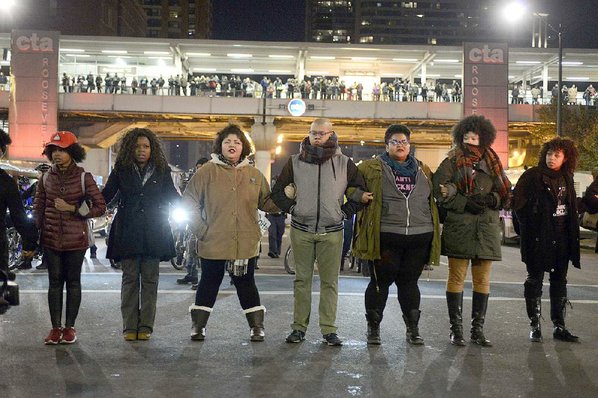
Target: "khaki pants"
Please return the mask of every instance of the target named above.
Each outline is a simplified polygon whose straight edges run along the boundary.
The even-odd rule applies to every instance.
[[[315,259],[317,259],[320,279],[320,294],[319,313],[321,334],[335,333],[337,329],[335,325],[336,318],[338,291],[338,280],[343,239],[343,230],[322,234],[310,233],[291,228],[290,236],[295,262],[294,301],[294,320],[291,326],[293,330],[299,330],[305,332],[309,323],[311,308],[312,283]]]
[[[128,332],[139,331],[152,333],[153,329],[156,309],[159,275],[159,258],[136,256],[123,259],[120,263],[122,270],[121,301],[121,310],[123,321],[123,331]]]

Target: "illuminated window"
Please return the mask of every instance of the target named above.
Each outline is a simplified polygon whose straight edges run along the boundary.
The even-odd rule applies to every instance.
[[[418,7],[417,2],[411,1],[409,2],[402,2],[401,5],[402,8],[416,8]]]
[[[360,37],[359,42],[362,43],[372,43],[373,41],[373,36],[362,36],[364,37]]]
[[[170,11],[169,14],[170,19],[177,19],[178,17],[178,11]]]

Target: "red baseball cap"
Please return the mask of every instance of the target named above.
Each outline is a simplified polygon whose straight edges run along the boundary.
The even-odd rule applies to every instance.
[[[52,134],[48,142],[45,143],[44,148],[49,147],[47,146],[51,145],[57,146],[64,149],[76,143],[77,143],[77,138],[72,132],[66,131],[59,131]]]

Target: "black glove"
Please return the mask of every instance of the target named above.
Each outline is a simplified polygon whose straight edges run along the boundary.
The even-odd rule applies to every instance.
[[[474,201],[477,205],[484,207],[492,208],[496,208],[497,204],[498,204],[496,198],[493,193],[489,193],[487,194],[477,194],[470,197],[469,199]]]
[[[485,207],[484,206],[477,203],[477,201],[472,198],[468,198],[465,207],[465,211],[475,215],[482,213]]]
[[[487,193],[483,198],[484,202],[486,206],[492,209],[495,209],[497,206],[498,205],[497,200],[494,194],[490,193]]]

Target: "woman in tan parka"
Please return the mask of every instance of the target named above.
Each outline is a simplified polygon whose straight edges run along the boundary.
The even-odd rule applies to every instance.
[[[191,340],[204,340],[207,321],[215,303],[218,291],[226,269],[230,273],[242,307],[251,329],[250,334],[251,341],[264,341],[264,322],[265,307],[261,305],[258,291],[255,284],[254,273],[259,247],[261,233],[258,221],[258,209],[268,212],[281,212],[271,200],[269,184],[261,172],[250,164],[248,157],[251,151],[251,145],[242,130],[237,125],[229,125],[219,132],[214,143],[212,159],[199,170],[190,181],[183,195],[183,204],[192,211],[190,224],[198,240],[198,248],[202,271],[196,295],[195,303],[190,308],[192,323]]]

